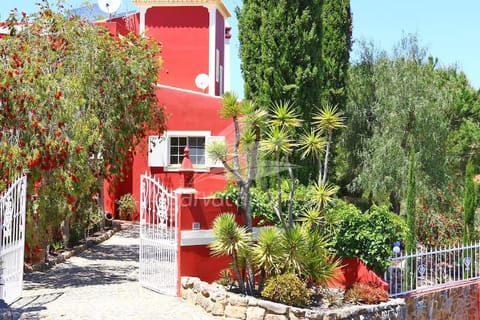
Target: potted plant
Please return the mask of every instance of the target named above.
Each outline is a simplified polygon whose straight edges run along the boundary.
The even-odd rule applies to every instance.
[[[119,217],[122,220],[126,220],[132,217],[136,207],[136,202],[132,194],[128,193],[123,195],[117,200]]]

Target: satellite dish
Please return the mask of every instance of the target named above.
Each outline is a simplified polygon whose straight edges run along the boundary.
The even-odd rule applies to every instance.
[[[100,9],[101,10],[109,15],[110,19],[111,17],[111,15],[117,11],[120,7],[122,3],[122,0],[98,0],[98,5]]]
[[[196,86],[202,90],[202,91],[206,89],[209,85],[209,77],[207,74],[201,73],[196,76],[195,81]]]

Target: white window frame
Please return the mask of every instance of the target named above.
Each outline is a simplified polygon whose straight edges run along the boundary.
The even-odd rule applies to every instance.
[[[205,137],[205,149],[210,141],[225,141],[225,136],[212,136],[210,131],[167,131],[161,136],[149,136],[148,165],[150,167],[163,167],[165,171],[179,171],[181,168],[181,164],[170,164],[171,137]],[[210,159],[205,150],[205,164],[194,164],[193,167],[195,171],[208,171],[212,168],[223,168],[223,165],[219,162],[215,162],[211,159]]]

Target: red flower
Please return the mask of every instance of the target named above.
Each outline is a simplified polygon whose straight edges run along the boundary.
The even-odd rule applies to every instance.
[[[75,149],[77,154],[81,152],[83,149],[80,145],[77,145]]]
[[[56,100],[60,99],[61,95],[62,97],[62,93],[63,92],[59,91],[57,92],[56,92],[54,96]]]
[[[72,195],[68,195],[67,200],[67,202],[71,205],[75,203],[75,199]]]

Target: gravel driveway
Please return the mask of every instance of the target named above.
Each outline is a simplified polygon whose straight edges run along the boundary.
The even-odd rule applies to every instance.
[[[102,319],[129,320],[144,319],[187,320],[192,319],[204,320],[213,319],[202,310],[177,298],[163,295],[144,288],[138,283],[138,269],[139,229],[138,225],[133,224],[115,234],[109,239],[91,248],[44,272],[35,272],[24,275],[24,288],[22,297],[11,305],[13,319],[46,319],[93,320]]]

